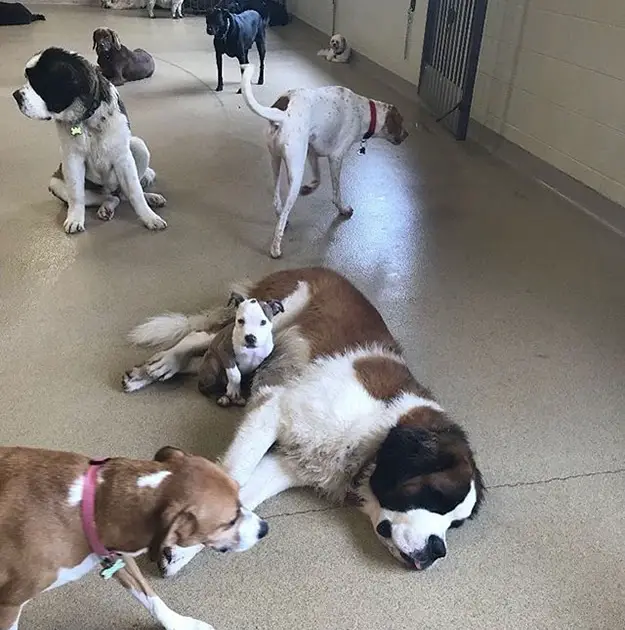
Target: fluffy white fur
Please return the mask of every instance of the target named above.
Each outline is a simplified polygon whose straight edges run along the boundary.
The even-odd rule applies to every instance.
[[[337,63],[346,63],[350,60],[352,51],[351,47],[349,46],[345,37],[340,34],[334,34],[330,39],[328,49],[322,49],[318,51],[317,56],[323,56],[327,61]]]

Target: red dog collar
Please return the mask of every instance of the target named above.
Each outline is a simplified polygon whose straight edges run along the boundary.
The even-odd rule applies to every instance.
[[[95,500],[98,472],[109,459],[98,459],[90,461],[89,468],[84,478],[81,506],[81,511],[83,530],[91,551],[102,558],[111,558],[117,555],[115,552],[109,550],[103,545],[98,536],[95,520]]]
[[[367,140],[373,136],[375,132],[377,124],[377,109],[374,101],[370,100],[369,102],[370,112],[370,122],[369,127],[367,131],[363,137],[363,140]]]

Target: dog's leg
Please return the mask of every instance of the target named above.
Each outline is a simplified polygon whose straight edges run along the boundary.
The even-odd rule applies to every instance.
[[[261,27],[257,35],[256,40],[256,44],[259,56],[260,62],[260,67],[259,74],[258,85],[264,85],[264,62],[266,53],[266,49],[265,34],[264,28]]]
[[[203,354],[207,350],[216,334],[197,331],[189,334],[170,349],[156,353],[145,364],[135,367],[124,374],[122,381],[123,387],[126,392],[133,392],[143,388],[154,382],[168,380],[188,367],[192,358]]]
[[[139,177],[141,186],[144,190],[153,184],[156,177],[155,171],[149,166],[150,162],[150,153],[148,147],[141,138],[132,136],[130,142],[130,149],[137,168],[137,172]],[[159,208],[166,206],[166,199],[162,195],[155,193],[144,193],[144,197],[148,205],[152,208]]]
[[[281,242],[288,220],[289,215],[299,195],[305,168],[307,145],[307,139],[298,139],[284,147],[284,154],[283,158],[289,184],[289,188],[287,196],[280,213],[274,232],[273,240],[270,250],[270,255],[274,258],[279,258],[281,255]]]
[[[242,487],[249,482],[257,466],[278,438],[279,428],[281,420],[280,399],[282,388],[273,388],[260,393],[253,407],[248,411],[222,461],[225,469]]]
[[[155,18],[154,14],[155,0],[148,0],[147,2],[147,6],[148,14],[150,18]]]
[[[151,210],[144,196],[144,193],[140,183],[136,163],[130,150],[126,156],[121,158],[119,162],[114,165],[115,173],[120,186],[139,218],[148,229],[155,230],[160,230],[167,227],[167,223],[158,215]]]
[[[278,453],[267,453],[261,460],[250,479],[240,490],[240,499],[243,506],[251,511],[268,499],[290,488],[300,487],[306,485],[297,477],[295,466]]]
[[[220,52],[216,52],[216,60],[218,76],[218,81],[216,89],[217,93],[218,92],[223,90],[223,56]]]
[[[135,597],[166,630],[214,630],[213,626],[189,617],[184,617],[173,611],[156,594],[144,577],[133,558],[124,555],[125,567],[119,570],[115,575],[116,579]]]
[[[313,147],[309,145],[308,148],[307,158],[312,171],[312,178],[310,183],[302,186],[300,190],[300,195],[308,195],[315,191],[320,186],[320,175],[319,156]]]
[[[0,630],[18,630],[19,618],[20,618],[22,606],[10,606],[0,605]]]
[[[84,160],[79,156],[71,155],[66,157],[63,163],[63,172],[66,186],[68,207],[66,219],[64,223],[64,228],[67,233],[83,232],[85,228],[85,172],[86,168]]]
[[[231,403],[239,406],[244,406],[246,402],[244,398],[241,397],[241,374],[236,364],[231,368],[226,368],[227,383],[226,394],[218,399],[217,402],[220,406],[229,406]]]
[[[276,216],[279,217],[281,213],[282,209],[281,184],[280,178],[282,162],[282,157],[280,153],[276,153],[271,142],[268,146],[270,154],[274,185],[274,192],[273,203]]]
[[[344,206],[342,200],[340,185],[340,179],[344,152],[329,157],[329,163],[333,192],[333,202],[341,215],[346,218],[350,218],[353,214],[353,208],[350,206]]]
[[[102,220],[107,221],[113,219],[115,211],[118,206],[120,202],[119,196],[110,195],[101,203],[98,209],[97,214],[98,218]]]

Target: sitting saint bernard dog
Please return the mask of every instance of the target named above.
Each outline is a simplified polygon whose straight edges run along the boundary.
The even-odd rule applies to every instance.
[[[447,532],[476,514],[484,496],[484,485],[465,432],[451,420],[429,391],[414,380],[400,349],[376,308],[345,278],[326,268],[277,271],[251,286],[234,289],[257,300],[280,299],[285,310],[274,317],[275,351],[256,373],[246,415],[222,463],[241,486],[241,501],[249,510],[288,488],[310,486],[337,502],[355,495],[379,538],[393,556],[412,569],[423,570],[447,555]],[[177,313],[156,317],[139,326],[130,335],[136,344],[169,347],[123,377],[127,392],[184,371],[197,371],[202,391],[204,368],[201,357],[216,333],[232,317],[233,310],[222,309],[189,318]],[[165,575],[173,575],[201,549],[200,545],[184,549],[176,547],[160,565]]]
[[[49,191],[68,205],[67,216],[63,226],[68,234],[85,230],[85,206],[98,206],[98,218],[105,220],[112,219],[122,194],[130,203],[138,216],[147,228],[154,230],[164,229],[168,224],[150,208],[163,206],[167,203],[162,195],[143,192],[155,179],[155,173],[149,166],[150,154],[143,140],[131,135],[127,113],[116,89],[103,75],[100,69],[78,54],[52,47],[32,57],[26,65],[25,72],[27,83],[12,94],[22,113],[27,117],[38,120],[54,120],[61,144],[62,162],[50,181]]]

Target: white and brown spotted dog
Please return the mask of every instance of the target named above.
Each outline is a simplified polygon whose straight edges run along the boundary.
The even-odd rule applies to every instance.
[[[279,297],[286,311],[274,317],[275,348],[271,358],[256,371],[247,413],[223,461],[226,468],[241,485],[241,501],[250,509],[290,487],[311,486],[335,501],[343,501],[351,492],[358,497],[382,544],[406,566],[422,571],[447,554],[447,532],[477,514],[484,492],[484,485],[465,432],[451,419],[430,392],[414,379],[398,345],[376,308],[344,277],[326,268],[280,270],[247,288],[245,295],[261,300]],[[158,316],[134,330],[133,339],[146,345],[170,346],[145,364],[124,376],[125,389],[132,391],[181,370],[197,371],[201,390],[205,367],[200,358],[218,329],[232,316],[232,311],[220,309],[186,319],[183,315]],[[200,550],[201,546],[186,550],[176,549],[168,574],[179,570]]]
[[[361,96],[342,86],[331,86],[291,90],[279,97],[272,107],[262,106],[252,94],[251,81],[254,70],[253,65],[248,64],[244,67],[241,83],[245,102],[254,113],[268,121],[268,147],[271,158],[274,180],[274,209],[278,218],[269,255],[276,258],[281,256],[281,243],[290,213],[299,195],[308,195],[315,191],[320,183],[319,157],[328,157],[332,184],[334,205],[343,217],[350,218],[354,208],[343,203],[340,187],[340,179],[343,160],[349,148],[359,141],[363,143],[373,137],[381,137],[396,145],[401,144],[408,135],[401,115],[395,106]],[[283,167],[288,184],[288,192],[284,203],[281,197],[280,180]],[[313,172],[310,184],[302,185],[307,159]]]
[[[151,558],[166,563],[172,546],[205,544],[220,551],[243,551],[250,548],[267,533],[267,523],[240,505],[238,484],[218,466],[201,457],[192,456],[171,447],[162,448],[151,462],[118,458],[94,462],[79,454],[18,447],[0,448],[0,630],[17,630],[22,607],[38,594],[79,579],[101,564],[149,611],[165,630],[214,630],[209,624],[175,613],[157,596],[141,573],[133,557],[148,551]]]

